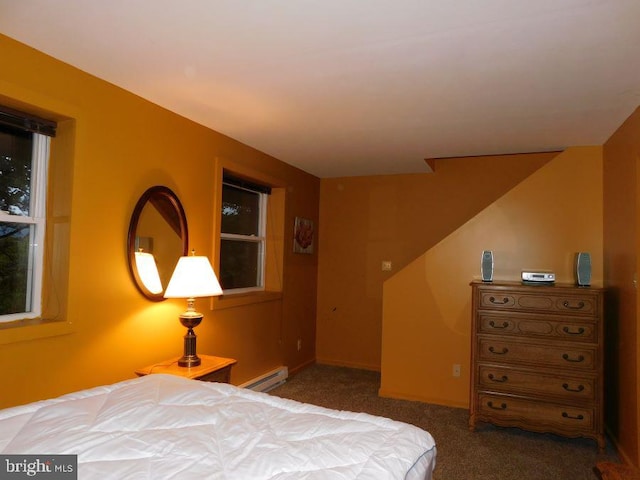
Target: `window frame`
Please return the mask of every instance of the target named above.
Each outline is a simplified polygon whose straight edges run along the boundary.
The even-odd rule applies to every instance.
[[[267,215],[268,193],[258,185],[251,182],[236,182],[224,176],[221,186],[221,208],[224,208],[224,185],[230,186],[234,188],[247,191],[258,195],[259,203],[258,235],[246,235],[242,234],[226,233],[222,231],[222,221],[220,225],[220,244],[224,241],[238,241],[256,243],[258,244],[258,261],[256,279],[257,285],[252,287],[226,288],[222,285],[223,289],[223,295],[231,295],[265,291],[265,280],[267,237]],[[222,279],[222,260],[220,257],[219,261],[220,269],[219,275]],[[222,255],[222,248],[220,248],[220,255]]]
[[[47,202],[48,172],[50,153],[50,137],[36,132],[32,132],[32,139],[30,201],[29,216],[11,215],[0,211],[0,223],[18,223],[32,225],[34,232],[30,234],[30,240],[28,260],[28,273],[26,303],[24,312],[5,314],[0,314],[0,325],[21,320],[40,318],[42,314],[43,292],[44,258],[47,211]]]

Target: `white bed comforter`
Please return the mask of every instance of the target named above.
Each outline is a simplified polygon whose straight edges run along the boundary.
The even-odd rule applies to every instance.
[[[151,480],[172,479],[330,480],[335,479],[430,479],[435,463],[436,447],[430,434],[414,426],[366,414],[331,410],[222,384],[193,381],[174,376],[154,374],[135,379],[82,391],[60,397],[0,411],[0,452],[7,454],[78,454],[78,479],[147,479]]]

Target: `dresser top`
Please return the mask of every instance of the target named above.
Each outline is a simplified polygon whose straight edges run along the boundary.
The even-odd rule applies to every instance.
[[[598,286],[580,286],[570,283],[559,283],[557,282],[552,284],[538,283],[540,284],[524,283],[521,281],[503,281],[503,280],[488,282],[484,282],[479,280],[475,280],[470,283],[471,286],[479,286],[494,287],[497,289],[532,288],[549,291],[555,291],[572,289],[572,290],[597,291],[601,291],[605,289]]]

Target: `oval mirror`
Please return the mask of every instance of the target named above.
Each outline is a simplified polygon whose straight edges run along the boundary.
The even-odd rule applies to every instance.
[[[163,294],[179,257],[187,255],[188,249],[188,237],[186,217],[182,206],[178,198],[172,190],[163,186],[154,186],[145,191],[134,208],[129,227],[127,245],[129,270],[139,291],[146,297],[154,301],[164,300]]]

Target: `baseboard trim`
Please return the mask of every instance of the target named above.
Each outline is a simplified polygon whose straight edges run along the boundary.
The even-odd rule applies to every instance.
[[[455,408],[468,409],[470,405],[466,404],[462,404],[454,403],[438,398],[428,396],[416,395],[380,388],[377,393],[380,397],[403,400],[416,401],[431,404]]]
[[[308,368],[316,364],[316,361],[317,360],[313,359],[308,361],[294,367],[289,368],[289,372],[290,376],[292,376],[307,368]]]
[[[317,358],[316,363],[324,365],[343,367],[380,372],[381,370],[380,365],[374,365],[364,364],[352,362],[338,361],[327,359],[321,358]]]
[[[605,433],[608,438],[613,446],[620,459],[624,464],[632,466],[636,468],[640,468],[640,465],[635,465],[626,451],[621,445],[618,441],[617,437],[613,435],[612,430],[605,424]]]

